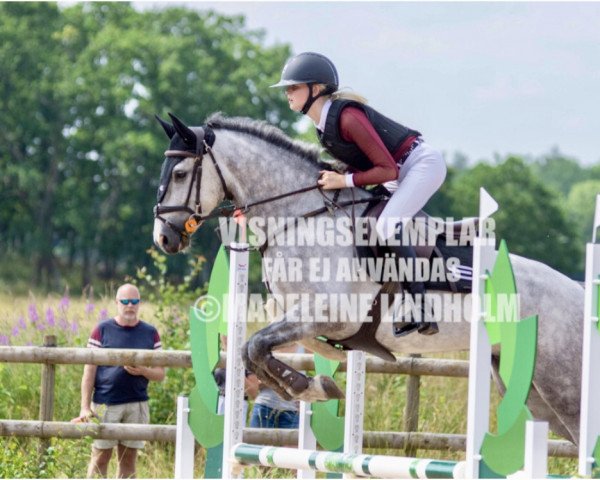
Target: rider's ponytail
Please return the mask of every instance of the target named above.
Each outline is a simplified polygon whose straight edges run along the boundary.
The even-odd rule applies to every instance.
[[[336,100],[340,99],[347,100],[351,100],[363,104],[367,104],[368,102],[366,98],[354,92],[338,90],[331,95],[332,100]]]

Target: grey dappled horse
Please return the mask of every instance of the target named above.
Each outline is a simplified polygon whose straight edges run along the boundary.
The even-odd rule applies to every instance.
[[[217,209],[226,197],[237,206],[254,205],[245,212],[248,221],[256,217],[300,217],[310,212],[341,218],[350,214],[351,206],[339,209],[324,208],[326,196],[340,205],[368,199],[372,194],[362,189],[343,189],[335,199],[333,191],[321,191],[313,187],[323,166],[316,148],[290,139],[278,129],[265,123],[245,118],[227,118],[215,113],[204,126],[189,128],[171,114],[172,124],[159,120],[171,141],[163,166],[154,223],[154,241],[165,253],[174,254],[185,249],[194,230],[203,220],[225,212]],[[538,314],[539,325],[537,362],[528,404],[534,416],[548,421],[553,431],[576,443],[579,437],[581,360],[584,290],[579,284],[542,263],[511,254],[520,300],[521,318]],[[344,353],[315,338],[321,336],[334,340],[346,339],[360,328],[359,322],[299,322],[300,308],[298,304],[285,311],[282,319],[255,333],[244,346],[243,355],[246,367],[283,397],[311,401],[340,397],[341,393],[331,378],[318,376],[309,379],[274,358],[271,352],[276,347],[294,342],[299,342],[329,358],[339,359]],[[391,351],[404,354],[469,350],[470,323],[440,321],[438,335],[424,337],[416,332],[401,338],[394,337],[390,323],[380,323],[375,338]],[[311,282],[272,281],[269,286],[275,294],[314,293],[375,295],[381,286],[372,281],[349,282],[343,281]],[[332,272],[340,258],[353,258],[354,246],[285,246],[268,244],[263,258],[302,258],[303,278],[308,278],[308,258],[330,258]],[[188,234],[184,225],[192,214],[196,214]],[[498,352],[496,348],[493,368],[497,380]],[[332,305],[329,317],[340,318]],[[353,207],[360,213],[362,203]]]

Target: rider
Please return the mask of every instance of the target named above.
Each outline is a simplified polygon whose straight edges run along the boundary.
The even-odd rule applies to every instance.
[[[318,183],[325,189],[338,189],[357,186],[383,184],[393,194],[375,225],[380,239],[386,241],[395,235],[400,235],[401,219],[411,219],[441,186],[446,176],[446,166],[442,155],[424,142],[419,132],[406,127],[384,116],[366,104],[366,100],[358,95],[338,90],[339,83],[337,71],[333,63],[325,56],[312,52],[305,52],[292,57],[284,66],[280,81],[271,87],[284,87],[291,110],[310,116],[315,125],[320,143],[332,156],[346,164],[352,173],[341,174],[333,171],[322,171]],[[399,257],[410,259],[406,264],[414,266],[408,277],[412,281],[403,285],[413,296],[421,296],[421,302],[415,301],[421,310],[411,320],[394,326],[394,335],[403,336],[415,330],[422,334],[431,335],[438,332],[437,323],[427,320],[424,283],[415,281],[415,251],[412,245],[395,245],[391,241],[390,249]]]

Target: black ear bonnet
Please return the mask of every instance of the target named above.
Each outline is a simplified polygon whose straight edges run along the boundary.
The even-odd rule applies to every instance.
[[[161,203],[167,191],[174,167],[183,160],[188,157],[202,157],[206,152],[206,144],[211,147],[214,143],[215,137],[213,130],[210,127],[205,126],[201,127],[190,127],[190,130],[195,134],[195,138],[185,140],[177,133],[171,138],[171,142],[161,169],[159,185],[157,192],[157,203]],[[184,152],[190,154],[184,156]]]

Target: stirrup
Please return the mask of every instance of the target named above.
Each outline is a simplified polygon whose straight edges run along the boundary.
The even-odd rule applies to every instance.
[[[439,332],[439,328],[437,324],[437,322],[423,322],[418,328],[418,333],[424,335],[428,336],[436,334]]]
[[[436,334],[440,331],[437,322],[424,322],[420,323],[414,322],[409,322],[407,323],[401,323],[397,325],[393,325],[393,333],[395,337],[402,337],[407,335],[411,333],[416,330],[419,334],[428,336]]]
[[[414,331],[418,330],[422,327],[420,324],[410,321],[412,322],[402,322],[398,324],[393,324],[392,329],[393,327],[393,335],[396,337],[402,337],[408,335]]]
[[[394,322],[392,326],[393,330],[393,335],[396,337],[402,337],[407,335],[416,330],[420,334],[428,336],[436,334],[440,331],[436,321],[423,321],[426,317],[426,306],[423,302],[420,307],[421,313],[420,321],[415,321],[414,312],[412,314],[410,321],[406,322]]]

